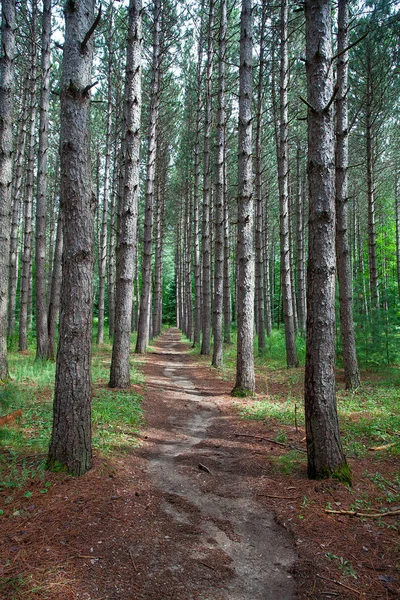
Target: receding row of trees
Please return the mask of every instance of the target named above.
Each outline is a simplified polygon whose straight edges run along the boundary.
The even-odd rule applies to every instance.
[[[284,326],[287,366],[298,367],[297,339],[306,335],[305,405],[310,476],[349,476],[341,447],[335,402],[336,303],[340,317],[340,352],[348,389],[360,385],[357,347],[366,361],[396,360],[395,340],[400,292],[400,205],[397,160],[399,17],[390,1],[361,6],[340,0],[337,7],[328,0],[293,6],[286,2],[212,0],[183,4],[170,0],[156,0],[148,7],[131,0],[128,8],[112,2],[97,10],[93,0],[67,1],[63,19],[48,1],[25,0],[16,9],[15,0],[3,0],[0,105],[0,378],[8,378],[6,342],[26,351],[33,327],[38,359],[54,358],[58,339],[54,418],[49,465],[59,462],[78,475],[91,467],[90,376],[93,302],[95,307],[97,344],[103,343],[106,324],[113,342],[110,387],[130,386],[130,333],[137,330],[136,352],[144,353],[150,338],[160,333],[163,320],[177,324],[216,368],[222,365],[224,343],[230,343],[234,323],[237,343],[237,374],[234,395],[253,393],[255,385],[253,353],[254,327],[259,353],[264,353],[273,328]]]

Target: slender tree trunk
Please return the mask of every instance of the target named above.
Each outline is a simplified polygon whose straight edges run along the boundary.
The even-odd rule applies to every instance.
[[[336,128],[336,175],[335,179],[336,189],[336,256],[339,286],[340,323],[343,353],[345,380],[346,389],[354,389],[360,386],[360,379],[356,351],[354,331],[352,282],[348,233],[348,103],[347,99],[348,87],[348,56],[349,34],[348,29],[349,13],[348,0],[339,0],[338,7],[338,43],[337,52],[339,56],[337,64]]]
[[[192,290],[192,262],[191,257],[192,235],[191,227],[192,219],[192,198],[189,186],[187,182],[185,215],[185,304],[186,326],[186,335],[189,340],[192,340],[193,330]]]
[[[288,131],[288,92],[289,72],[288,49],[288,0],[282,0],[281,7],[281,39],[280,62],[280,115],[278,161],[278,174],[280,205],[280,236],[281,258],[281,282],[285,331],[287,367],[298,367],[295,333],[295,327],[293,309],[293,292],[291,278],[289,208],[289,176]]]
[[[13,337],[15,329],[15,320],[17,287],[18,279],[18,261],[20,230],[21,218],[22,184],[25,159],[25,152],[27,136],[27,119],[21,116],[22,125],[17,140],[17,157],[15,164],[11,195],[13,207],[12,214],[10,244],[9,290],[8,327],[8,336]],[[23,111],[26,105],[27,95],[27,85],[25,87],[23,98]]]
[[[49,351],[48,326],[47,319],[46,278],[46,224],[47,202],[47,172],[49,144],[49,110],[50,98],[51,22],[51,0],[43,0],[42,32],[41,81],[40,106],[39,141],[38,171],[37,180],[36,223],[35,281],[36,285],[35,305],[36,309],[36,332],[37,342],[36,359],[47,359]]]
[[[222,366],[223,354],[223,303],[224,295],[223,291],[224,281],[224,202],[225,184],[224,180],[225,172],[224,165],[226,137],[225,74],[226,36],[227,26],[227,5],[226,0],[221,0],[220,7],[219,45],[218,68],[218,97],[216,177],[215,212],[215,261],[214,284],[213,317],[213,335],[214,341],[213,350],[212,365],[218,368]]]
[[[163,266],[162,262],[163,256],[163,227],[164,205],[164,184],[166,165],[164,165],[164,161],[160,159],[157,168],[158,175],[156,201],[155,253],[154,276],[154,296],[153,301],[154,305],[153,314],[153,336],[157,336],[161,334],[162,326],[162,282]]]
[[[334,198],[334,141],[332,105],[333,87],[331,29],[331,0],[305,0],[306,28],[306,64],[308,99],[308,167],[310,212],[309,225],[309,249],[307,283],[307,328],[305,382],[305,408],[308,466],[308,476],[315,479],[333,476],[349,483],[351,474],[341,447],[335,392],[335,211]]]
[[[255,245],[256,252],[255,273],[256,316],[256,325],[258,340],[258,350],[261,355],[265,350],[265,313],[264,298],[263,275],[263,181],[262,172],[262,137],[263,103],[264,67],[264,58],[265,50],[264,43],[266,19],[267,16],[265,2],[262,5],[262,16],[260,38],[259,69],[257,89],[256,141],[255,144],[255,162],[256,202]]]
[[[204,0],[201,1],[201,17],[200,30],[198,44],[197,73],[196,77],[197,87],[196,122],[196,132],[194,158],[194,187],[193,210],[193,229],[194,247],[193,256],[194,278],[194,323],[193,346],[200,344],[201,338],[201,325],[202,321],[201,314],[201,276],[200,253],[199,216],[199,196],[200,174],[200,142],[201,120],[201,113],[202,95],[201,91],[202,85],[202,62],[203,40],[203,14]]]
[[[231,323],[232,319],[231,296],[231,291],[230,272],[231,268],[230,251],[230,234],[229,211],[229,206],[227,188],[227,157],[226,146],[224,152],[224,222],[224,298],[223,302],[224,324],[224,343],[229,344],[231,343]]]
[[[107,82],[107,110],[106,133],[105,163],[104,168],[104,183],[103,206],[101,228],[101,233],[99,247],[99,259],[98,263],[99,271],[98,319],[97,344],[103,344],[104,340],[105,299],[105,287],[107,260],[107,232],[108,210],[110,191],[111,142],[112,113],[113,101],[113,83],[112,79],[113,71],[113,58],[114,54],[113,49],[113,2],[109,6],[109,13],[108,15],[109,23],[107,43],[108,49]]]
[[[12,176],[12,129],[14,78],[15,38],[15,0],[3,0],[1,6],[1,47],[0,70],[0,380],[4,381],[8,376],[7,345],[8,295],[9,267],[10,237],[11,190]]]
[[[269,190],[267,187],[265,194],[265,202],[263,210],[263,219],[264,223],[263,228],[263,246],[264,286],[265,310],[265,320],[267,336],[270,337],[272,330],[272,313],[271,292],[270,259],[269,248],[270,244],[269,239],[270,226],[269,219]]]
[[[379,310],[379,285],[377,261],[376,217],[375,212],[375,193],[374,170],[373,143],[373,117],[372,112],[373,98],[371,52],[367,51],[367,87],[366,110],[366,151],[368,210],[368,245],[369,267],[371,305],[373,309]]]
[[[63,240],[63,233],[62,212],[60,209],[58,218],[56,239],[54,256],[51,282],[49,298],[48,317],[49,358],[54,361],[56,354],[56,342],[57,324],[60,307],[60,298],[62,278],[62,262]]]
[[[395,204],[396,226],[396,257],[397,275],[398,297],[400,302],[400,184],[399,180],[400,180],[399,174],[400,173],[396,172],[395,179]]]
[[[139,317],[137,341],[135,353],[146,353],[149,338],[149,315],[151,310],[152,264],[153,210],[154,196],[155,174],[157,151],[157,133],[159,113],[160,60],[160,36],[161,14],[161,0],[155,0],[154,5],[153,55],[152,60],[152,73],[150,111],[150,116],[148,134],[148,147],[147,168],[146,189],[144,235],[142,270],[141,308]]]
[[[237,279],[238,283],[237,300],[237,356],[236,383],[232,394],[242,396],[254,392],[255,382],[253,348],[254,328],[254,254],[253,247],[252,150],[252,43],[253,29],[251,0],[242,0],[240,45],[239,89],[238,178],[238,233],[237,256]]]
[[[93,38],[88,36],[94,21],[94,0],[81,0],[74,3],[67,3],[65,9],[66,22],[62,77],[60,94],[61,104],[60,154],[61,160],[61,209],[63,213],[63,231],[64,245],[63,254],[60,328],[56,372],[52,436],[49,450],[48,465],[51,469],[59,464],[64,465],[73,475],[82,475],[92,467],[91,408],[91,360],[94,254],[94,221],[95,207],[91,188],[89,131],[90,127],[90,89],[93,52]]]
[[[34,175],[35,147],[36,103],[37,52],[37,48],[36,39],[32,39],[30,44],[31,52],[31,76],[29,85],[30,89],[29,94],[29,102],[30,118],[28,140],[28,156],[27,161],[24,206],[24,225],[22,259],[20,303],[19,336],[19,350],[23,351],[27,349],[27,334],[29,309],[30,281],[32,254],[32,241],[33,236],[32,225],[33,199]],[[37,8],[36,1],[32,5],[32,37],[36,35]]]
[[[212,83],[213,61],[213,44],[214,10],[215,0],[209,0],[208,44],[207,51],[207,65],[206,76],[204,137],[203,156],[203,218],[202,241],[202,335],[201,354],[206,355],[210,354],[210,337],[211,329],[210,325],[211,305],[211,244],[210,227],[211,193],[210,142],[212,114]]]
[[[141,67],[142,25],[141,21],[142,5],[141,0],[130,0],[125,86],[123,135],[125,139],[123,146],[124,157],[123,162],[124,169],[123,182],[119,199],[116,262],[117,269],[116,276],[116,304],[112,358],[109,385],[113,388],[125,388],[130,386],[130,340],[134,277],[135,250],[137,242],[137,229],[139,186],[140,146],[141,92]]]
[[[303,213],[304,209],[303,204],[303,198],[302,179],[300,165],[300,147],[298,144],[297,149],[297,156],[296,160],[297,166],[297,246],[297,272],[298,294],[297,300],[298,302],[298,318],[300,331],[304,333],[306,328],[306,287],[305,264],[305,253],[304,224]]]

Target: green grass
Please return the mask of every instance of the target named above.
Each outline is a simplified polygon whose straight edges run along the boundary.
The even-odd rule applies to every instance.
[[[34,349],[26,353],[9,352],[9,363],[12,380],[0,387],[0,414],[7,414],[18,409],[22,409],[22,417],[14,423],[0,427],[0,443],[2,450],[0,457],[0,490],[22,489],[29,479],[44,477],[44,467],[50,439],[52,423],[52,405],[55,371],[55,363],[36,361]],[[142,420],[141,396],[135,391],[111,390],[107,388],[111,358],[111,344],[108,342],[100,347],[93,345],[92,373],[93,391],[92,412],[93,434],[93,448],[104,455],[123,452],[137,445],[137,436]],[[144,378],[136,369],[132,360],[131,367],[131,384],[141,384]]]

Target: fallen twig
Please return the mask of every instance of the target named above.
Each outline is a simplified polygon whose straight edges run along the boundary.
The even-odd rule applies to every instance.
[[[337,580],[324,577],[318,574],[317,573],[317,577],[325,581],[327,581],[333,583],[351,591],[359,596],[361,595],[361,592],[351,587],[344,584]]]
[[[295,500],[300,498],[300,496],[294,497],[282,496],[278,496],[266,494],[256,494],[257,496],[271,498],[276,499],[280,499]]]
[[[137,571],[137,568],[133,559],[133,557],[131,552],[129,549],[129,554],[134,570]]]
[[[382,446],[370,447],[367,449],[370,451],[378,451],[385,450],[389,448],[393,447],[397,444],[393,443],[388,443],[390,444],[380,445]]]
[[[289,448],[306,454],[306,451],[302,449],[287,443],[280,442],[273,439],[255,435],[235,433],[236,437],[248,437],[264,441],[278,445],[282,447],[287,447]]]
[[[389,511],[378,513],[361,513],[357,511],[336,510],[326,509],[325,508],[325,512],[331,514],[337,514],[344,515],[361,517],[370,518],[377,518],[385,516],[392,516],[400,514],[400,510]]]
[[[206,466],[201,463],[199,463],[198,466],[199,469],[203,470],[211,475],[212,475],[211,470]]]
[[[210,565],[204,562],[200,561],[199,562],[199,563],[212,570],[215,571],[216,569]]]

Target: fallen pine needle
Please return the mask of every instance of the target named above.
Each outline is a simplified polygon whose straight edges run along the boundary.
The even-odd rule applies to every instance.
[[[266,494],[257,494],[257,496],[265,497],[275,499],[280,499],[295,500],[300,498],[300,496],[294,497],[282,496],[278,496]]]
[[[203,470],[211,475],[212,474],[210,469],[206,466],[201,463],[199,463],[198,466],[199,469]]]
[[[325,508],[325,512],[331,514],[335,514],[353,516],[369,518],[377,518],[385,516],[391,516],[400,514],[400,510],[389,511],[378,513],[361,513],[357,511],[336,510],[326,509]]]
[[[133,559],[133,557],[131,552],[129,549],[129,554],[134,570],[137,571],[137,568]]]

